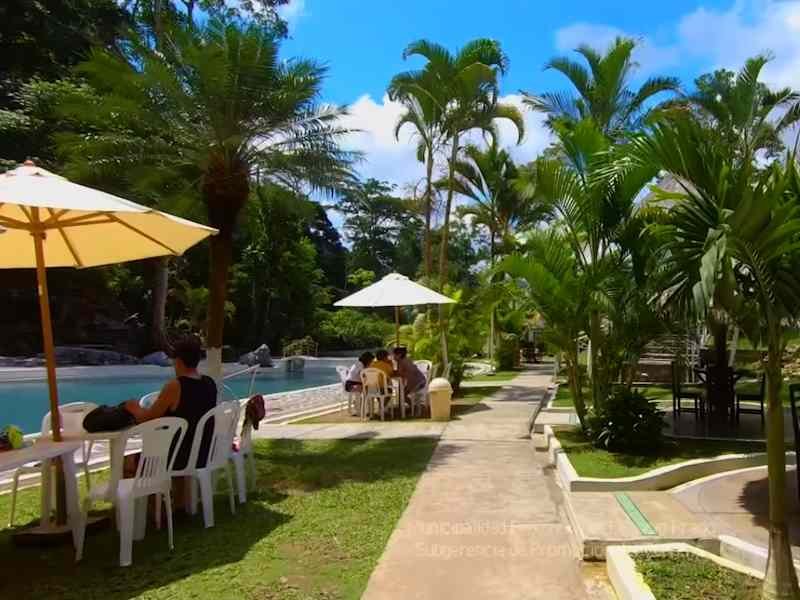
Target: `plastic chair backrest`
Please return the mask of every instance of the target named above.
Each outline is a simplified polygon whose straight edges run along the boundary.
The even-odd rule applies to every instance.
[[[209,419],[214,419],[214,425],[205,468],[215,468],[223,466],[229,458],[238,424],[240,407],[238,402],[223,402],[207,412],[199,421],[196,428],[190,457],[188,465],[196,466],[205,429]]]
[[[79,433],[83,431],[82,421],[86,414],[97,408],[97,404],[89,402],[75,402],[64,404],[59,406],[59,410],[61,417],[61,428],[63,433]],[[51,430],[51,414],[49,411],[43,416],[40,433],[45,434]]]
[[[243,426],[240,438],[239,449],[240,453],[247,453],[251,451],[252,447],[252,426],[248,421]]]
[[[414,362],[415,364],[425,376],[427,381],[430,381],[431,377],[432,367],[432,362],[428,360],[419,360]]]
[[[337,366],[336,371],[340,378],[340,380],[343,385],[347,382],[347,378],[349,373],[349,369],[347,367],[341,366]]]
[[[388,379],[382,370],[374,368],[366,368],[361,371],[361,378],[363,389],[363,393],[368,396],[385,396],[390,394],[388,383]]]
[[[225,402],[237,402],[240,400],[230,387],[223,383],[218,387],[217,398],[217,405]]]
[[[123,448],[129,439],[135,437],[141,437],[142,441],[141,452],[135,476],[134,489],[142,491],[157,488],[170,479],[170,474],[177,452],[169,453],[172,447],[179,449],[188,427],[186,420],[178,417],[162,417],[138,425],[126,431],[123,441]]]
[[[139,401],[140,407],[147,409],[149,409],[157,399],[161,391],[156,391],[147,394],[141,397]]]

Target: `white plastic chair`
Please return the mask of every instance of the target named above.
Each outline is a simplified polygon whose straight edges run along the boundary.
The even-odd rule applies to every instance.
[[[247,477],[248,470],[250,474],[250,484],[254,489],[257,479],[256,468],[252,443],[252,425],[246,421],[243,426],[240,438],[238,451],[232,452],[231,457],[235,472],[239,497],[239,501],[242,505],[246,502],[248,486]]]
[[[133,478],[120,479],[116,490],[109,490],[107,483],[94,487],[84,502],[84,526],[94,501],[109,498],[109,492],[114,493],[117,519],[120,535],[120,566],[130,566],[132,562],[132,548],[136,502],[156,494],[156,506],[160,507],[162,498],[166,507],[169,545],[170,550],[174,549],[173,536],[171,486],[171,468],[177,454],[177,450],[170,455],[170,449],[175,440],[175,449],[180,447],[189,424],[184,419],[175,417],[164,417],[137,425],[126,432],[121,442],[124,446],[130,438],[142,437],[142,448],[136,472]],[[146,525],[146,516],[147,504],[145,500],[139,507],[146,513],[137,517]],[[80,539],[78,559],[82,556],[84,539]]]
[[[357,402],[360,397],[360,395],[354,392],[347,391],[346,386],[348,380],[349,368],[342,366],[337,366],[336,370],[340,378],[342,385],[342,392],[346,395],[348,404],[348,414],[353,415],[360,413],[360,407],[356,407]]]
[[[76,433],[82,430],[83,417],[97,407],[95,403],[83,402],[77,402],[61,405],[59,409],[62,425],[62,433]],[[13,526],[16,508],[17,495],[19,486],[19,481],[22,476],[40,474],[44,477],[48,476],[42,473],[42,462],[34,462],[15,469],[12,479],[11,498],[11,505],[9,519],[9,527]],[[81,451],[82,465],[84,472],[87,493],[91,488],[89,466],[93,442],[89,441],[82,443]],[[40,430],[43,436],[47,436],[51,428],[51,415],[49,411],[43,418]]]
[[[387,403],[391,403],[393,395],[388,383],[388,379],[383,371],[373,368],[366,368],[361,371],[362,390],[361,415],[361,419],[365,420],[367,414],[372,415],[372,411],[375,401],[379,401],[380,415],[382,422],[385,417],[385,411]]]
[[[192,478],[191,491],[191,510],[193,514],[197,511],[198,489],[203,509],[204,524],[207,529],[214,526],[213,498],[214,494],[214,477],[218,471],[223,470],[227,481],[231,513],[235,515],[234,487],[230,469],[233,453],[232,447],[239,416],[239,402],[223,402],[206,413],[199,421],[195,431],[189,460],[185,469],[172,471],[172,476],[184,476]],[[206,425],[212,417],[214,421],[213,430],[205,466],[200,468],[196,468]]]
[[[161,391],[156,391],[147,394],[141,397],[139,401],[140,407],[147,409],[151,408],[153,404],[157,399]]]
[[[419,360],[414,363],[425,376],[426,382],[423,388],[410,395],[412,404],[412,415],[418,412],[421,416],[423,408],[429,407],[429,396],[428,387],[435,375],[435,368],[432,362],[428,360]]]
[[[217,404],[220,404],[224,402],[239,402],[239,398],[237,396],[230,387],[223,383],[218,385]]]

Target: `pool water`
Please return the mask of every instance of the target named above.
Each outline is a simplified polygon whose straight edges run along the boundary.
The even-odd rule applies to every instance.
[[[63,380],[58,382],[59,404],[82,401],[93,402],[97,404],[114,405],[132,398],[139,398],[148,393],[159,390],[169,378],[154,376]],[[49,410],[47,384],[43,381],[30,382],[12,382],[0,383],[0,429],[10,424],[20,427],[24,433],[39,432],[44,414]],[[254,393],[269,394],[296,390],[334,383],[339,380],[333,368],[309,370],[292,374],[284,371],[257,375],[254,385]],[[250,384],[250,375],[244,375],[224,381],[238,398],[248,396]]]

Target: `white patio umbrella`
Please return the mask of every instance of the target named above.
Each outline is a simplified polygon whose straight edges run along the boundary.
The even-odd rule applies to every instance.
[[[73,267],[82,268],[168,255],[180,255],[191,246],[216,233],[214,229],[164,213],[76,183],[35,166],[30,160],[23,165],[0,175],[0,268],[36,268],[44,350],[48,382],[53,440],[61,440],[53,338],[47,284],[46,267]]]
[[[454,300],[419,284],[398,273],[390,273],[377,282],[335,303],[334,306],[341,307],[395,307],[396,342],[399,346],[399,319],[400,307],[405,306],[454,303]]]

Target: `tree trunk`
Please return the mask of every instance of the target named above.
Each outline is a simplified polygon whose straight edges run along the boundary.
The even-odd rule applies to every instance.
[[[220,231],[218,235],[210,237],[210,246],[209,299],[207,327],[207,344],[208,375],[218,381],[222,380],[222,354],[225,314],[225,305],[227,297],[227,288],[229,271],[232,259],[232,237],[229,232]]]
[[[222,354],[225,319],[225,309],[229,272],[232,261],[233,235],[239,214],[244,207],[249,196],[249,169],[247,164],[242,161],[234,161],[222,155],[215,155],[210,158],[202,183],[202,194],[206,207],[210,224],[220,232],[210,238],[209,255],[209,299],[206,342],[208,375],[220,382],[222,378]]]
[[[454,191],[454,184],[455,168],[458,151],[458,135],[455,135],[453,142],[449,170],[448,191],[445,209],[441,240],[439,273],[440,291],[444,292],[444,287],[447,281],[449,234],[449,229],[450,215]],[[443,368],[446,369],[449,361],[446,334],[448,325],[444,305],[440,305],[439,310],[441,336],[442,340],[442,354]]]
[[[151,342],[156,351],[162,350],[166,350],[168,345],[166,335],[166,307],[168,291],[168,287],[169,271],[168,272],[169,260],[167,257],[153,258],[153,266],[154,270],[153,277],[152,302]]]
[[[800,591],[789,542],[786,508],[787,499],[783,407],[779,394],[781,385],[781,347],[772,340],[769,349],[767,375],[767,413],[766,418],[767,434],[769,504],[769,550],[762,596],[765,600],[797,600],[800,596]]]
[[[434,164],[433,157],[432,148],[428,149],[426,164],[426,188],[425,211],[425,219],[424,242],[423,252],[425,273],[426,278],[429,280],[432,274],[433,265],[431,231],[431,225],[433,205],[433,168]]]
[[[584,421],[586,413],[586,409],[583,396],[582,383],[578,359],[578,352],[566,354],[568,385],[573,398],[573,404],[582,427],[584,426]]]
[[[448,184],[448,190],[444,214],[444,218],[442,230],[440,253],[439,277],[440,281],[440,290],[442,290],[448,279],[448,255],[450,215],[454,193],[454,184],[455,170],[459,145],[459,138],[457,134],[453,140],[449,169]]]
[[[490,329],[489,352],[490,363],[495,367],[495,322],[496,308],[494,302],[491,307],[490,320]],[[490,277],[490,284],[493,282],[494,278],[493,270],[495,262],[495,236],[494,229],[490,227],[490,266],[492,270]]]
[[[593,405],[596,409],[603,405],[605,398],[601,398],[603,392],[600,383],[600,378],[598,358],[598,352],[600,345],[601,328],[600,315],[598,309],[592,309],[590,319],[590,355],[589,359],[591,367],[591,379],[592,399]]]

